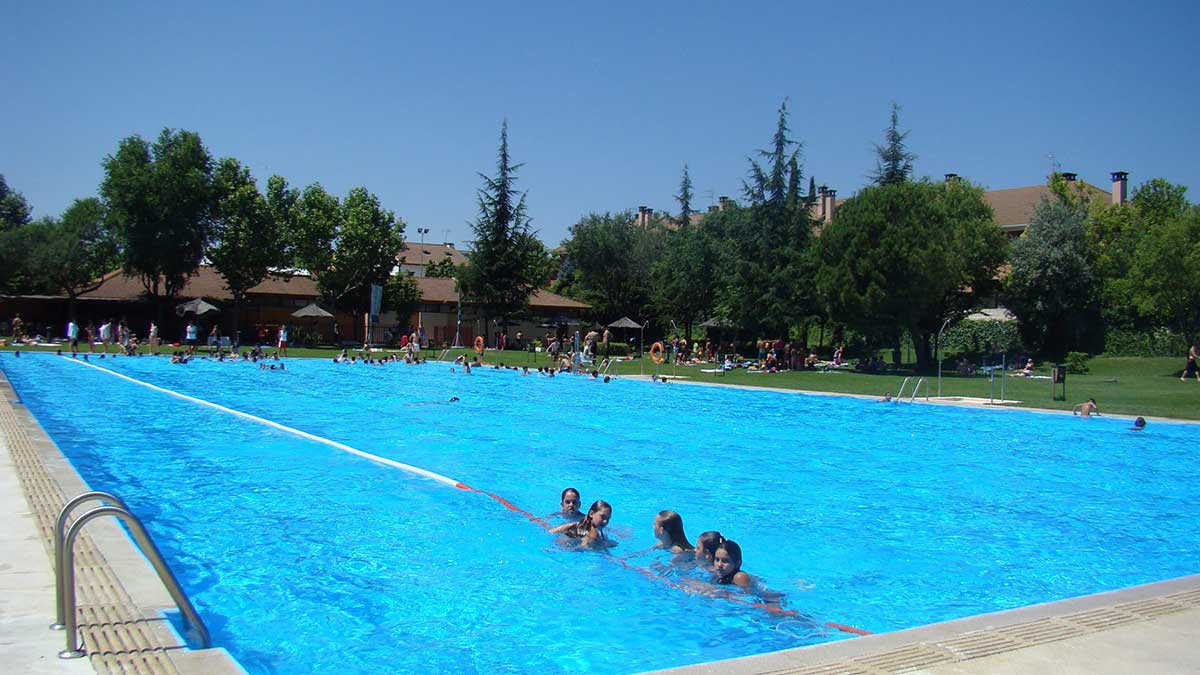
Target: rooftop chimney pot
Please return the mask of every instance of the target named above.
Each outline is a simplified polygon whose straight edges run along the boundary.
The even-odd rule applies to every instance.
[[[1116,171],[1111,173],[1112,187],[1112,195],[1111,200],[1113,204],[1118,205],[1125,204],[1127,197],[1127,181],[1128,173],[1123,171]]]
[[[1078,178],[1076,173],[1065,172],[1061,174],[1063,180],[1069,182],[1073,182]]]
[[[944,176],[945,182],[949,183],[959,178],[958,174],[954,173],[945,173]]]

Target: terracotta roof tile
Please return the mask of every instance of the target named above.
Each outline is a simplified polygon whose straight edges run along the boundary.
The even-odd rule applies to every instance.
[[[455,288],[455,280],[447,278],[415,277],[422,297],[422,301],[428,303],[457,303],[460,298]],[[530,307],[536,310],[545,309],[561,310],[566,309],[589,309],[591,305],[573,300],[556,294],[546,290],[537,290],[530,299]]]
[[[280,295],[315,299],[319,296],[314,279],[307,275],[295,275],[291,277],[268,277],[265,281],[249,290],[247,295]],[[105,275],[103,284],[95,290],[80,296],[85,299],[123,300],[137,300],[145,292],[141,282],[137,277],[124,275],[120,270]],[[201,266],[187,282],[181,292],[179,297],[192,298],[200,297],[218,300],[230,300],[233,296],[224,288],[225,281],[211,266]]]
[[[467,263],[467,257],[465,253],[448,244],[438,244],[407,241],[403,247],[398,257],[401,263],[412,264],[421,264],[422,260],[426,263],[448,259],[455,265]]]

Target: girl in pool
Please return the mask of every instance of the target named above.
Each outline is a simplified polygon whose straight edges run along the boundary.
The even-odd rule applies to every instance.
[[[706,569],[713,569],[714,555],[718,546],[725,541],[724,537],[718,531],[706,531],[699,536],[694,550],[696,563],[700,566]]]
[[[694,547],[687,538],[683,526],[682,518],[678,513],[668,510],[663,510],[658,513],[654,521],[654,533],[658,541],[656,548],[664,549],[677,554],[694,551]]]
[[[562,534],[568,538],[578,540],[581,546],[596,548],[604,548],[614,545],[607,537],[604,532],[611,518],[612,508],[608,503],[602,500],[597,500],[590,507],[584,519],[574,523],[569,523],[552,528],[549,533],[556,534]]]
[[[581,502],[581,497],[579,491],[572,487],[568,487],[561,492],[560,499],[561,510],[558,515],[576,522],[582,518],[582,514],[580,510]]]
[[[742,553],[739,545],[731,540],[725,540],[716,547],[714,554],[713,569],[715,574],[714,583],[720,585],[735,585],[742,588],[749,588],[753,581],[750,575],[741,570],[742,560]]]

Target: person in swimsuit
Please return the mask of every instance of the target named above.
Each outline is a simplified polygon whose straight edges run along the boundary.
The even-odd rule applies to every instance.
[[[1094,398],[1091,398],[1086,401],[1075,406],[1073,410],[1073,415],[1079,415],[1084,418],[1087,418],[1093,415],[1099,416],[1100,412],[1097,404]]]
[[[564,524],[551,529],[550,534],[561,534],[571,539],[578,540],[581,546],[596,548],[612,546],[604,532],[611,518],[612,508],[608,503],[598,499],[590,507],[585,518],[575,523]]]
[[[714,583],[720,585],[735,585],[742,588],[749,588],[753,581],[750,575],[741,570],[742,560],[742,553],[739,545],[731,540],[725,540],[715,548],[713,570],[715,574]]]
[[[705,531],[698,538],[694,550],[696,563],[702,567],[710,570],[713,566],[714,555],[716,548],[725,540],[720,532],[714,531]]]
[[[658,513],[654,521],[654,533],[659,543],[654,547],[664,549],[676,554],[694,551],[694,547],[687,538],[683,526],[682,518],[678,513],[668,510],[663,510]]]
[[[1129,429],[1133,431],[1143,431],[1146,426],[1146,421],[1143,417],[1139,416],[1134,420],[1133,425]]]
[[[568,487],[561,492],[560,499],[561,510],[558,515],[573,521],[579,521],[583,516],[580,510],[581,502],[581,496],[578,490],[572,487]]]
[[[1184,373],[1179,380],[1184,381],[1189,377],[1194,377],[1200,382],[1200,370],[1197,366],[1197,360],[1198,356],[1197,347],[1194,342],[1189,349]]]

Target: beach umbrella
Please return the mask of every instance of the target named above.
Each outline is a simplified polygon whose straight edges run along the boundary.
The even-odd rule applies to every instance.
[[[311,303],[291,314],[291,316],[300,318],[304,317],[325,318],[331,317],[334,315],[321,308],[315,303]]]
[[[717,318],[713,318],[699,324],[700,327],[705,328],[732,328],[736,325],[731,321],[727,319]]]
[[[643,327],[627,317],[621,317],[621,318],[607,325],[610,328],[626,328],[639,329]]]
[[[188,313],[193,313],[199,316],[207,313],[220,311],[219,308],[207,302],[200,298],[197,298],[179,305],[176,308],[176,314],[181,317]]]

